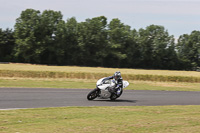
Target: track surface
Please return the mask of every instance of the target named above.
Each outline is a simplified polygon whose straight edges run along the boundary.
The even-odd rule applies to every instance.
[[[111,101],[108,99],[97,99],[92,101],[88,101],[86,97],[91,90],[92,89],[58,89],[36,88],[0,88],[0,109],[24,108],[31,108],[48,107],[52,107],[75,106],[148,106],[171,105],[200,105],[200,92],[191,92],[169,91],[153,91],[133,90],[125,90],[121,97],[115,101]]]

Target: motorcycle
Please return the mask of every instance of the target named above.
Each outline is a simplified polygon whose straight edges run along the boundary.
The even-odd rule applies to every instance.
[[[116,86],[116,81],[113,79],[108,79],[104,77],[104,78],[99,79],[96,84],[96,88],[89,92],[88,96],[87,94],[87,99],[90,100],[92,100],[98,97],[102,99],[106,99],[110,98],[110,100],[115,100],[121,96],[123,92],[123,89],[127,87],[129,84],[129,82],[124,80],[123,81],[123,86],[120,91],[119,94],[117,94],[114,92],[113,91]]]

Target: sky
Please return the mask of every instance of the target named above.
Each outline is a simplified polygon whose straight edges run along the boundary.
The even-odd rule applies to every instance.
[[[189,34],[195,30],[200,30],[200,0],[0,0],[0,28],[5,30],[6,28],[13,29],[17,18],[20,17],[21,12],[29,8],[37,10],[40,10],[40,12],[47,10],[61,11],[63,16],[63,20],[67,20],[68,18],[75,17],[78,22],[82,22],[88,18],[92,18],[101,16],[105,16],[108,20],[108,22],[117,17],[123,24],[131,26],[131,28],[137,30],[141,28],[145,28],[151,24],[164,26],[170,35],[174,35],[176,39],[181,35],[185,34]]]

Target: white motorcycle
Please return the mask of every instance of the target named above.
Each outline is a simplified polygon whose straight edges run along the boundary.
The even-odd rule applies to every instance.
[[[123,79],[123,86],[121,90],[118,91],[120,91],[119,94],[117,94],[111,91],[116,87],[116,81],[113,79],[108,79],[104,77],[104,78],[99,79],[96,84],[96,88],[94,89],[90,92],[89,93],[87,96],[88,101],[89,100],[92,100],[98,97],[102,99],[106,99],[111,98],[109,99],[114,100],[120,97],[123,92],[123,89],[127,87],[129,84],[129,82],[128,81],[124,81]]]

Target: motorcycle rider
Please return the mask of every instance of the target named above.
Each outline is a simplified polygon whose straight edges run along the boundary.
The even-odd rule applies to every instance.
[[[113,76],[108,77],[105,79],[114,79],[116,83],[116,87],[111,90],[109,90],[110,92],[115,93],[118,95],[120,95],[122,88],[123,84],[123,80],[121,74],[121,73],[122,72],[119,71],[115,72]]]

